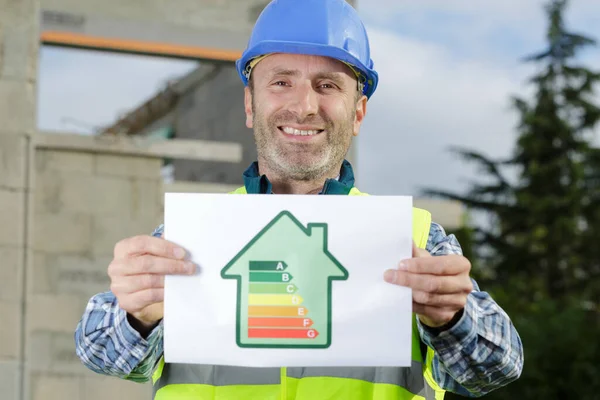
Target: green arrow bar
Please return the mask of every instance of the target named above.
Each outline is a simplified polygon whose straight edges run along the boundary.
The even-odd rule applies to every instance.
[[[287,264],[282,261],[250,261],[249,265],[250,271],[283,271],[287,268]]]
[[[294,284],[278,283],[250,283],[250,294],[294,294],[298,289]]]
[[[250,272],[250,282],[264,282],[285,283],[291,281],[293,277],[290,273],[284,272]]]

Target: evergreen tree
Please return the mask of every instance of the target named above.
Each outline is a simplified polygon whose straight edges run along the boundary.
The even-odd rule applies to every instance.
[[[465,149],[455,150],[463,159],[477,164],[489,179],[487,184],[474,183],[466,195],[427,189],[426,194],[462,201],[469,209],[484,213],[490,217],[489,225],[472,229],[474,275],[484,290],[489,291],[510,315],[522,337],[525,350],[525,369],[520,380],[493,394],[490,398],[517,398],[588,399],[597,398],[600,388],[599,346],[600,326],[600,151],[592,146],[594,129],[600,118],[600,109],[593,101],[594,87],[600,80],[600,74],[579,64],[576,57],[583,48],[596,44],[591,38],[567,31],[563,18],[567,0],[551,0],[546,9],[549,20],[546,50],[526,58],[526,62],[534,62],[539,67],[530,82],[536,87],[533,101],[517,97],[512,100],[520,116],[517,141],[512,156],[504,160],[493,160],[479,153]],[[507,170],[516,175],[516,179],[508,179]]]

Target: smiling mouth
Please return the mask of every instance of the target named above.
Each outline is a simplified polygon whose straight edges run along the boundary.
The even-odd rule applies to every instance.
[[[309,130],[301,130],[289,127],[283,126],[281,126],[277,128],[279,129],[286,134],[296,136],[314,136],[319,134],[323,132],[324,131],[323,129]]]

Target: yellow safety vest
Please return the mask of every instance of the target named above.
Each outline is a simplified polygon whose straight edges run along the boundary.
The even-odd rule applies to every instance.
[[[432,373],[433,350],[427,347],[424,361],[421,343],[414,315],[413,322],[412,345],[412,365],[408,367],[311,367],[256,368],[212,365],[180,364],[166,364],[161,357],[152,378],[155,400],[312,400],[328,399],[351,400],[443,400],[445,392],[434,380]],[[431,222],[431,214],[425,210],[413,208],[413,239],[418,247],[426,248]],[[348,195],[368,195],[352,187]],[[245,187],[241,187],[230,194],[247,194]]]

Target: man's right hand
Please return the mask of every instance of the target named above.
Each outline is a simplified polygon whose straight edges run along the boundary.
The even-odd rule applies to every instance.
[[[110,289],[117,299],[120,307],[127,312],[130,324],[144,336],[159,323],[163,316],[164,284],[165,275],[170,274],[190,275],[196,272],[196,266],[189,261],[185,261],[186,251],[182,248],[161,238],[143,235],[125,239],[117,243],[114,249],[114,258],[108,268],[108,274],[111,280]]]

